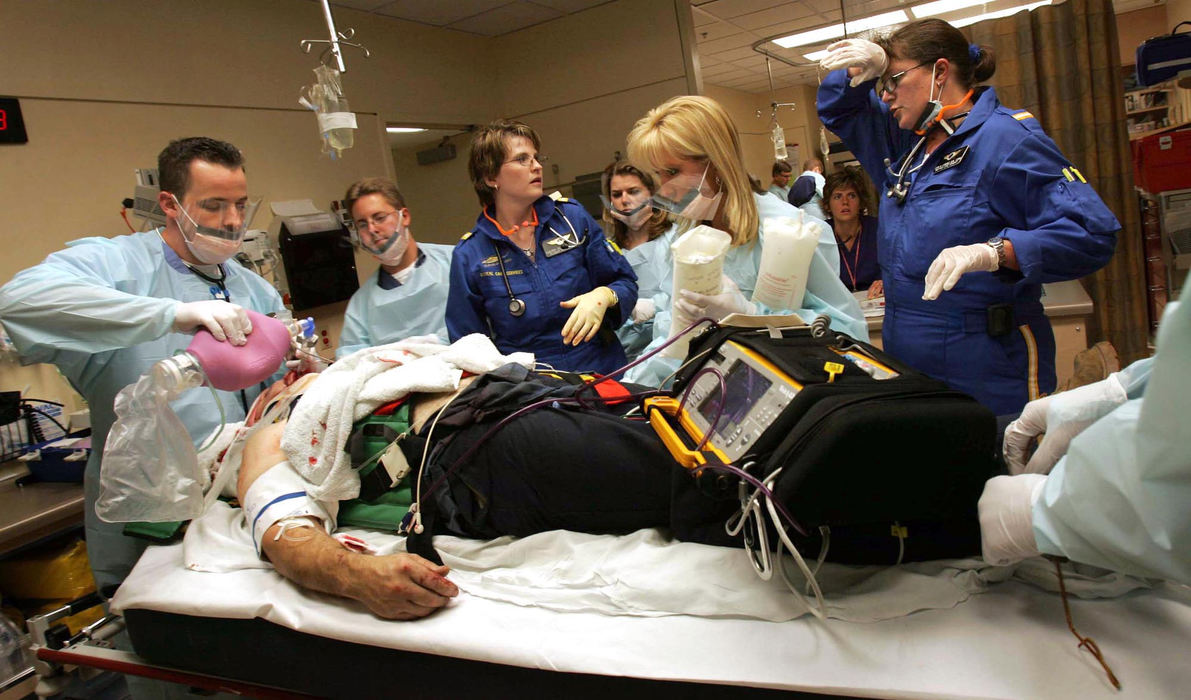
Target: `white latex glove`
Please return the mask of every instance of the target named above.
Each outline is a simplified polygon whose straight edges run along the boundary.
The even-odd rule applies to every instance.
[[[834,43],[827,47],[828,54],[820,60],[820,67],[829,71],[844,68],[858,68],[859,72],[852,77],[850,85],[854,87],[880,76],[884,73],[888,65],[888,58],[884,50],[873,42],[861,39],[845,39]]]
[[[655,302],[651,299],[639,299],[633,309],[630,315],[631,319],[634,323],[642,323],[650,320],[656,315],[656,307]]]
[[[615,299],[614,293],[607,287],[597,287],[591,291],[560,303],[561,307],[574,309],[562,330],[563,343],[576,346],[593,338],[601,325],[605,314]]]
[[[942,250],[929,267],[925,280],[925,289],[922,300],[935,300],[941,292],[951,290],[964,274],[976,271],[995,272],[999,267],[998,255],[993,247],[985,243],[956,246]]]
[[[207,329],[217,340],[230,342],[234,345],[243,345],[246,341],[246,335],[252,332],[252,324],[242,307],[222,300],[205,300],[192,302],[179,302],[176,309],[173,327],[175,331],[186,332],[202,327]]]
[[[678,308],[690,318],[694,319],[706,316],[718,320],[732,313],[752,314],[756,312],[756,305],[746,299],[734,281],[725,275],[722,279],[722,290],[720,294],[714,295],[705,295],[683,289],[674,304]]]
[[[1072,439],[1093,423],[1126,401],[1128,397],[1115,372],[1104,380],[1036,400],[1027,404],[1019,417],[1007,426],[1003,441],[1003,455],[1011,474],[1031,473],[1047,475],[1066,451]],[[1042,433],[1046,435],[1032,457],[1027,454],[1033,440]]]
[[[978,503],[978,509],[981,532],[983,557],[990,565],[1005,566],[1032,557],[1040,555],[1032,529],[1032,506],[1041,493],[1047,477],[1039,474],[1022,474],[1015,476],[997,476],[987,482]]]

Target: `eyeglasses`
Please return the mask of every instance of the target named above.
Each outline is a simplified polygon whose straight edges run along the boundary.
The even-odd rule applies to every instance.
[[[384,214],[378,213],[373,215],[367,219],[358,219],[353,222],[356,229],[360,231],[367,230],[370,224],[378,227],[383,225],[388,218],[398,213],[396,210]]]
[[[516,163],[523,167],[530,167],[531,163],[536,160],[539,165],[543,165],[550,159],[546,156],[541,154],[522,153],[517,156],[504,162],[504,164],[511,163]]]
[[[905,75],[911,71],[924,66],[933,64],[935,61],[926,61],[888,77],[890,78],[878,78],[874,89],[879,98],[884,94],[891,94],[895,92]]]

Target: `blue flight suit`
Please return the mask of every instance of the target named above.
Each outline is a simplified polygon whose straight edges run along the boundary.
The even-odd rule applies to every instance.
[[[1119,222],[1028,112],[1002,107],[992,88],[977,88],[971,113],[908,180],[909,192],[904,204],[883,195],[898,179],[885,168],[886,157],[896,170],[919,136],[899,128],[873,90],[873,81],[851,88],[844,69],[827,75],[818,91],[819,119],[843,140],[880,188],[879,257],[885,292],[884,349],[914,367],[974,396],[997,414],[1018,413],[1027,401],[1055,390],[1054,336],[1040,301],[1042,283],[1086,277],[1106,264],[1114,251]],[[935,301],[922,301],[925,273],[943,248],[984,242],[998,236],[1011,240],[1021,271],[970,272]],[[1000,325],[1009,330],[1005,335],[991,335]]]
[[[420,335],[436,335],[445,342],[447,335],[445,318],[450,269],[453,246],[418,243],[418,258],[410,278],[401,283],[380,268],[352,296],[347,307],[336,359],[342,358],[361,349],[389,343]]]
[[[194,335],[172,332],[177,303],[216,299],[220,289],[195,275],[155,231],[107,238],[95,237],[73,241],[35,266],[22,271],[0,289],[0,318],[25,363],[54,363],[90,405],[93,447],[85,471],[85,525],[89,560],[100,590],[123,581],[148,542],[122,535],[123,524],[100,522],[93,509],[100,490],[100,466],[106,438],[115,418],[113,407],[116,395],[161,360],[187,348]],[[228,301],[264,314],[284,310],[280,295],[262,278],[231,260],[222,264]],[[197,446],[219,425],[220,411],[209,388],[187,390],[171,404]],[[216,391],[228,423],[242,421],[246,417],[239,392]],[[259,387],[244,392],[250,407]]]
[[[446,322],[451,342],[471,333],[487,334],[502,352],[524,351],[533,353],[537,361],[560,370],[608,373],[626,364],[626,355],[614,332],[601,331],[589,341],[572,347],[563,343],[561,332],[573,309],[561,307],[560,303],[601,286],[608,286],[617,295],[618,304],[606,311],[604,329],[618,329],[634,308],[638,295],[636,278],[628,261],[581,205],[566,199],[554,200],[545,195],[533,204],[540,224],[535,231],[536,252],[534,261],[501,234],[490,220],[481,213],[474,228],[456,246],[451,266]],[[524,315],[515,318],[508,307],[513,297],[525,303]]]

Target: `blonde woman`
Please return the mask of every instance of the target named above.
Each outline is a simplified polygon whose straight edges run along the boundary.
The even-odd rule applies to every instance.
[[[724,262],[725,282],[722,294],[711,296],[685,291],[672,303],[693,317],[721,318],[730,313],[782,313],[794,311],[809,321],[820,313],[831,317],[833,329],[867,340],[867,330],[858,304],[839,279],[839,261],[834,235],[826,223],[816,220],[810,223],[820,229],[820,243],[810,265],[804,305],[798,309],[770,309],[749,300],[756,286],[764,239],[763,220],[774,217],[801,218],[797,208],[776,198],[755,193],[749,182],[735,125],[721,105],[707,96],[680,96],[663,103],[639,120],[627,138],[630,161],[655,173],[659,184],[653,204],[678,218],[679,222],[667,235],[668,241],[703,222],[728,233],[733,241]],[[654,327],[654,345],[659,344],[670,332],[670,308],[659,308]],[[662,378],[644,365],[631,379],[654,384]],[[671,290],[672,266],[666,264],[662,290]]]

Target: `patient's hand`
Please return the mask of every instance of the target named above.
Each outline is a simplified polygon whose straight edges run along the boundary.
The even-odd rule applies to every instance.
[[[398,553],[393,555],[377,556],[354,554],[350,559],[353,574],[348,583],[350,589],[344,594],[362,602],[377,616],[388,619],[409,620],[423,617],[446,605],[450,599],[458,594],[458,588],[444,576],[450,571],[447,566],[439,566],[415,554]]]

